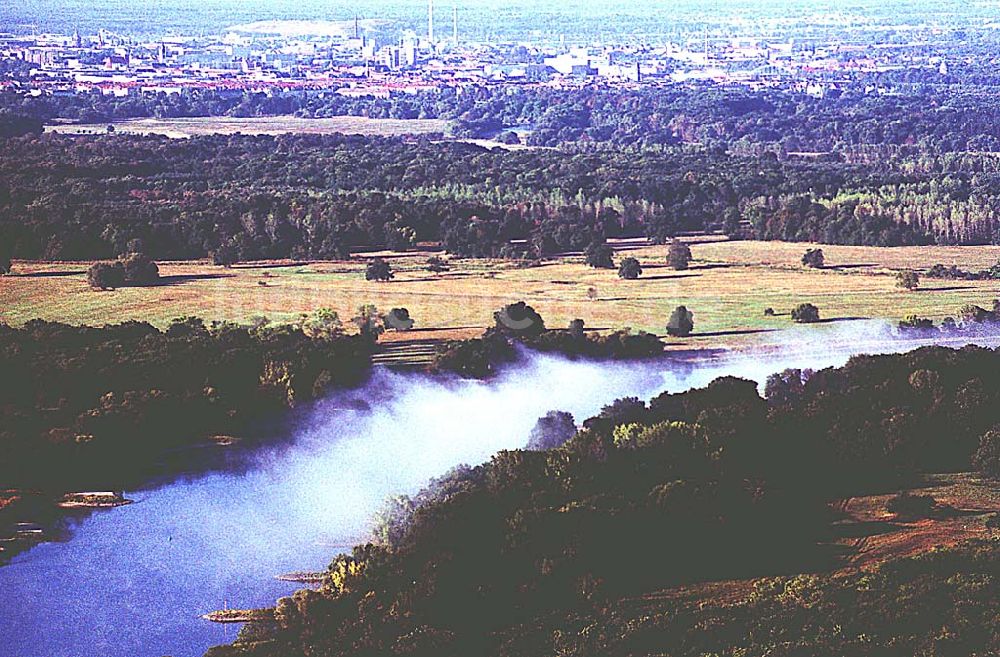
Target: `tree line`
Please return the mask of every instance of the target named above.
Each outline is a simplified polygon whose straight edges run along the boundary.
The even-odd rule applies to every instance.
[[[569,90],[533,85],[487,85],[414,94],[398,93],[386,98],[345,97],[334,90],[280,92],[186,89],[178,93],[151,92],[120,97],[94,92],[65,95],[28,96],[11,91],[0,93],[0,114],[44,121],[60,118],[92,123],[147,117],[165,118],[211,116],[251,117],[285,115],[318,118],[343,115],[400,119],[434,118],[452,121],[455,137],[493,138],[512,129],[530,129],[525,142],[537,146],[589,144],[618,148],[652,148],[688,143],[742,150],[764,149],[777,155],[792,152],[829,153],[863,145],[914,146],[932,152],[1000,152],[1000,120],[996,87],[967,84],[939,76],[923,85],[887,76],[864,76],[819,98],[799,91],[771,89],[755,90],[704,83],[625,89],[597,84]]]

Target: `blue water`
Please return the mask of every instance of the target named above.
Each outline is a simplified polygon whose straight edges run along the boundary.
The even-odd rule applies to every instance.
[[[883,342],[884,326],[857,325],[789,336],[789,345],[762,358],[738,357],[683,366],[672,360],[646,364],[569,362],[538,355],[489,384],[380,373],[363,389],[336,394],[305,417],[292,445],[260,454],[248,471],[238,474],[217,474],[128,494],[135,504],[88,515],[74,527],[68,542],[41,544],[0,569],[0,657],[195,657],[214,644],[234,640],[237,628],[203,621],[198,616],[214,609],[265,606],[297,587],[273,578],[289,571],[322,569],[343,546],[364,538],[373,515],[389,495],[415,492],[430,479],[461,463],[480,464],[500,449],[522,447],[535,420],[550,410],[567,410],[580,422],[617,397],[635,395],[647,399],[663,390],[680,391],[728,373],[761,381],[770,373],[789,367],[822,367],[842,364],[853,353],[899,349]]]

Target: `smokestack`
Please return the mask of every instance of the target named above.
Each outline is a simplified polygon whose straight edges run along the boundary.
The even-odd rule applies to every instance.
[[[434,13],[433,0],[428,0],[428,41],[432,46],[434,42]]]
[[[458,15],[457,4],[453,8],[453,44],[456,48],[458,45]]]
[[[360,35],[359,24],[359,19],[357,15],[355,16],[354,27],[354,38],[355,40],[359,39]]]

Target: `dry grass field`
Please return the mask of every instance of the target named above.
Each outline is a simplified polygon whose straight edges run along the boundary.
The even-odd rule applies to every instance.
[[[928,474],[923,484],[909,491],[916,495],[931,495],[942,508],[926,517],[910,519],[899,518],[885,508],[894,493],[841,499],[833,505],[842,516],[835,528],[841,537],[833,541],[842,551],[842,561],[835,571],[835,576],[844,576],[871,570],[877,566],[892,560],[916,556],[936,549],[953,547],[966,540],[998,538],[1000,531],[987,527],[987,522],[1000,511],[1000,490],[996,482],[971,473]],[[635,613],[653,614],[680,605],[691,607],[706,605],[732,606],[745,603],[761,578],[696,583],[662,590],[625,600],[622,605]]]
[[[174,138],[184,138],[201,135],[226,134],[259,134],[274,135],[287,133],[308,134],[332,134],[337,133],[387,136],[412,135],[448,132],[449,125],[447,121],[434,119],[377,119],[347,116],[315,119],[289,116],[243,118],[220,117],[157,119],[152,118],[117,121],[113,123],[116,133],[129,134],[159,134]],[[46,127],[45,131],[66,134],[98,134],[107,132],[107,124],[59,124]]]
[[[885,508],[893,495],[881,495],[851,498],[841,501],[839,506],[846,513],[845,528],[853,528],[853,535],[841,539],[840,543],[849,549],[848,570],[866,568],[895,559],[913,556],[935,548],[954,546],[964,540],[994,536],[998,533],[987,527],[986,522],[1000,510],[1000,491],[996,482],[971,473],[928,474],[924,485],[909,491],[916,495],[930,495],[943,509],[926,517],[905,520],[895,516]]]
[[[182,314],[244,322],[262,314],[277,323],[321,307],[331,307],[348,320],[360,304],[371,303],[383,310],[406,306],[417,323],[415,332],[386,336],[386,340],[459,338],[479,335],[492,321],[492,312],[504,304],[523,299],[538,309],[550,327],[565,327],[573,318],[583,318],[591,329],[634,328],[662,334],[671,309],[682,303],[695,312],[695,336],[672,344],[687,347],[767,344],[769,331],[790,326],[789,310],[802,301],[816,304],[829,327],[858,318],[899,318],[912,313],[941,320],[969,302],[987,306],[1000,294],[1000,281],[952,281],[923,279],[919,289],[911,292],[896,288],[894,274],[901,268],[923,269],[939,262],[978,270],[1000,261],[1000,247],[930,247],[895,249],[823,246],[829,267],[820,271],[804,268],[798,262],[807,244],[744,242],[692,242],[694,261],[690,270],[677,272],[664,266],[666,247],[625,240],[616,244],[617,256],[636,255],[645,269],[640,280],[621,281],[614,270],[596,270],[584,265],[580,256],[569,255],[529,269],[490,260],[452,259],[452,271],[437,275],[423,270],[428,253],[385,254],[397,274],[388,284],[365,281],[363,256],[350,262],[252,263],[227,269],[202,262],[161,262],[163,285],[98,292],[86,286],[86,263],[16,263],[13,275],[0,279],[0,320],[17,326],[33,318],[97,325],[134,318],[162,326]],[[594,287],[598,299],[589,300],[587,290]],[[764,317],[766,307],[775,309],[777,316]]]

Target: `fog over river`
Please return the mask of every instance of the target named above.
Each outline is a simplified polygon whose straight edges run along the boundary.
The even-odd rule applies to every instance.
[[[851,354],[896,351],[916,345],[894,340],[887,325],[876,322],[849,322],[786,332],[782,347],[736,355],[683,361],[674,356],[646,363],[594,363],[532,353],[488,383],[377,371],[363,388],[336,393],[304,414],[291,442],[254,455],[251,467],[238,473],[215,473],[127,494],[135,504],[90,514],[74,525],[67,542],[41,544],[0,569],[0,657],[196,657],[210,646],[234,639],[238,628],[203,621],[198,616],[214,609],[268,606],[300,585],[277,581],[274,576],[292,571],[323,569],[337,552],[366,537],[371,518],[388,496],[418,491],[429,480],[462,463],[473,465],[487,461],[498,450],[522,447],[537,418],[551,410],[571,411],[579,424],[616,398],[633,395],[647,400],[658,393],[702,386],[724,374],[764,381],[768,374],[790,367],[819,368],[844,364]],[[993,345],[997,340],[983,338],[973,341]]]

